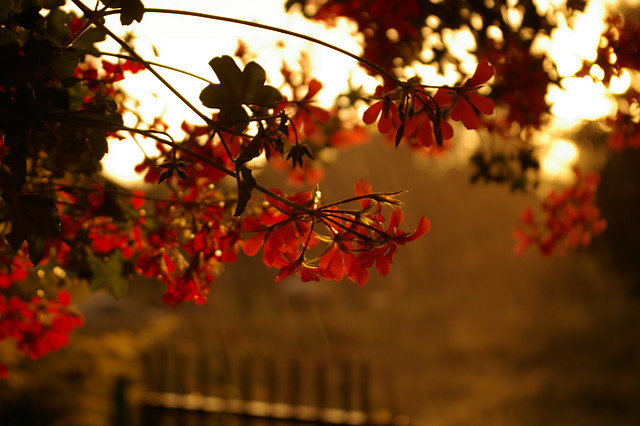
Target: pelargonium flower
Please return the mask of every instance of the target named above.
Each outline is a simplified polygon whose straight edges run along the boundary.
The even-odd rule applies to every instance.
[[[473,76],[469,79],[459,88],[443,88],[439,89],[434,98],[439,105],[453,105],[451,111],[451,118],[455,121],[461,121],[467,129],[475,129],[480,125],[479,115],[480,113],[489,115],[493,113],[494,108],[494,104],[493,100],[475,92],[494,75],[495,70],[485,59],[479,63]]]

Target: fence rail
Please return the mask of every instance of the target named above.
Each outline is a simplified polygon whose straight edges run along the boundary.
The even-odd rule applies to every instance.
[[[319,408],[314,406],[296,405],[284,403],[271,403],[263,401],[249,401],[238,399],[230,399],[192,394],[184,394],[147,392],[142,403],[147,407],[156,407],[164,409],[221,414],[228,414],[251,418],[267,420],[332,425],[365,425],[372,424],[367,413],[357,410],[348,410],[332,408]]]
[[[348,425],[383,425],[392,423],[394,409],[377,402],[375,410],[372,398],[372,371],[368,362],[348,359],[314,360],[295,358],[285,360],[271,356],[249,356],[236,358],[233,363],[199,353],[181,354],[171,349],[153,351],[146,355],[143,362],[146,389],[139,401],[142,426],[230,424],[216,419],[231,416],[242,420],[244,424],[283,424]],[[376,387],[392,392],[388,384],[375,382]]]

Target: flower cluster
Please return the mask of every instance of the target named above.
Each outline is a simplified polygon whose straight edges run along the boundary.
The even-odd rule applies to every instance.
[[[610,149],[617,151],[621,151],[627,148],[640,148],[640,93],[634,90],[630,90],[625,94],[620,96],[618,100],[618,110],[614,117],[608,117],[605,121],[606,125],[611,129],[611,133],[607,136],[607,143]]]
[[[345,277],[359,285],[364,285],[369,279],[368,269],[373,266],[384,276],[388,274],[398,246],[417,239],[430,230],[430,221],[423,216],[414,232],[405,232],[399,228],[404,216],[393,193],[373,193],[367,181],[358,181],[355,187],[356,197],[337,203],[320,205],[320,192],[305,192],[288,197],[274,190],[279,199],[267,197],[268,204],[257,217],[246,217],[242,224],[243,231],[255,234],[243,242],[243,250],[248,255],[255,255],[262,247],[264,264],[280,269],[276,280],[279,281],[294,273],[300,276],[303,281],[317,281],[321,278],[339,281]],[[358,202],[358,209],[345,209],[344,204]],[[392,209],[387,220],[383,215],[383,207]],[[298,205],[303,209],[296,209],[291,205]]]
[[[557,252],[565,253],[567,248],[573,248],[590,245],[592,236],[602,233],[606,227],[606,220],[601,217],[599,208],[594,204],[596,191],[599,183],[599,174],[593,173],[584,175],[576,168],[576,180],[573,185],[561,192],[552,191],[545,199],[542,204],[542,209],[544,213],[544,220],[537,222],[531,207],[527,206],[521,216],[521,226],[513,231],[513,235],[517,242],[515,253],[519,254],[525,251],[529,246],[537,246],[542,254],[549,256]]]
[[[543,56],[532,53],[530,47],[530,42],[526,42],[517,38],[512,38],[502,43],[490,40],[478,52],[479,56],[486,59],[495,67],[496,81],[492,86],[492,97],[498,105],[505,107],[506,116],[496,114],[496,117],[484,123],[485,127],[497,134],[507,134],[513,125],[517,125],[518,130],[529,130],[540,129],[548,115],[550,108],[545,98],[551,79],[545,68],[545,61]]]
[[[90,106],[97,101],[106,97],[113,98],[120,93],[119,89],[113,84],[124,80],[126,71],[134,74],[144,70],[146,68],[142,64],[128,60],[116,63],[110,62],[102,59],[100,68],[90,62],[84,62],[79,64],[74,71],[74,77],[84,85],[88,89],[82,102],[85,108]]]
[[[152,277],[165,285],[164,303],[172,307],[188,301],[203,304],[216,275],[242,251],[249,256],[261,252],[265,265],[278,269],[277,281],[297,274],[303,281],[347,279],[363,286],[373,268],[385,277],[400,246],[417,239],[430,231],[430,221],[422,216],[413,232],[402,231],[403,213],[394,193],[374,193],[367,181],[356,182],[354,198],[324,204],[319,189],[291,195],[259,185],[255,165],[264,162],[287,170],[291,181],[315,185],[322,177],[323,150],[359,144],[369,139],[365,125],[373,125],[392,142],[432,153],[444,148],[454,134],[453,121],[471,129],[538,129],[548,108],[544,98],[550,80],[543,68],[543,59],[529,54],[534,34],[550,29],[546,19],[526,9],[522,33],[510,24],[502,4],[487,4],[473,11],[465,1],[415,0],[289,0],[286,5],[303,4],[318,19],[330,23],[339,17],[351,17],[364,37],[364,57],[354,57],[385,79],[360,120],[355,112],[367,97],[354,87],[327,110],[316,103],[324,83],[310,76],[303,56],[299,72],[282,67],[284,82],[279,88],[269,85],[264,68],[250,60],[246,47],[238,50],[244,69],[230,56],[216,56],[208,62],[218,81],[206,84],[196,107],[158,74],[153,74],[202,120],[202,126],[183,123],[184,139],[176,142],[161,119],[132,128],[124,125],[124,94],[115,83],[146,68],[127,40],[111,34],[123,49],[117,54],[97,53],[95,44],[107,34],[105,21],[86,7],[83,19],[62,10],[51,1],[41,12],[37,2],[9,2],[0,15],[4,66],[0,71],[0,194],[0,260],[7,268],[0,273],[0,340],[14,339],[20,352],[35,359],[64,345],[81,320],[69,307],[69,295],[62,291],[52,300],[40,294],[26,301],[13,286],[28,278],[28,268],[49,262],[48,268],[59,268],[68,277],[86,280],[91,290],[106,289],[117,298],[125,295],[130,274]],[[606,226],[593,202],[597,177],[580,175],[576,186],[562,193],[550,195],[543,206],[548,220],[538,225],[529,209],[523,217],[519,251],[536,244],[545,254],[586,243]],[[461,65],[448,50],[445,31],[469,28],[477,43],[478,65],[473,75],[456,86],[439,87],[396,78],[401,68],[417,60],[444,67]],[[147,183],[163,184],[148,192],[124,190],[102,177],[100,161],[108,150],[107,138],[124,136],[154,138],[158,150],[135,167]],[[633,45],[634,27],[613,20],[609,47],[622,57],[619,66],[637,66],[618,42]],[[625,114],[610,124],[619,126],[610,143],[615,146],[637,144],[637,119]],[[140,20],[145,9],[139,0],[108,8],[105,13],[120,13],[123,25]],[[491,173],[494,163],[476,155],[476,163],[489,180],[505,180],[503,172]],[[538,168],[529,150],[516,158],[522,172]],[[491,121],[484,117],[494,112],[494,100],[507,108],[506,117]],[[116,62],[87,60],[86,52],[121,58]],[[500,79],[488,98],[481,89],[495,74]],[[502,32],[502,41],[491,42],[487,24]],[[430,40],[432,59],[422,55],[425,38]],[[233,189],[223,179],[236,181]],[[6,374],[6,366],[0,365],[0,375]],[[258,191],[267,197],[256,201]]]
[[[2,258],[0,261],[6,269],[0,269],[0,290],[7,289],[13,285],[14,283],[24,281],[28,276],[27,268],[29,266],[26,258],[22,256],[17,256],[12,259]]]
[[[388,135],[398,145],[404,139],[413,146],[428,148],[436,144],[441,147],[445,141],[453,138],[453,128],[447,119],[461,122],[468,129],[476,129],[480,123],[479,114],[492,114],[495,105],[491,99],[477,93],[478,89],[494,76],[494,68],[486,61],[481,61],[472,77],[460,86],[439,88],[433,95],[428,92],[429,87],[422,85],[418,82],[411,81],[386,94],[380,85],[376,93],[377,100],[363,113],[363,120],[367,125],[377,121],[377,127],[380,133]]]
[[[173,307],[187,301],[201,304],[205,302],[209,288],[222,264],[234,262],[237,257],[236,253],[240,239],[239,231],[235,222],[230,219],[229,205],[222,201],[207,202],[212,199],[219,200],[220,196],[218,191],[211,189],[195,194],[190,194],[192,201],[186,204],[177,201],[155,201],[156,216],[150,219],[156,223],[155,229],[147,230],[145,247],[138,252],[135,264],[135,271],[142,275],[157,278],[166,285],[166,290],[162,301],[169,306]]]
[[[69,335],[74,329],[82,324],[82,318],[69,307],[71,300],[69,293],[65,291],[60,291],[55,300],[45,298],[43,294],[36,295],[29,300],[24,300],[17,296],[6,296],[0,293],[0,341],[10,339],[15,340],[19,352],[33,359],[39,358],[52,351],[58,350],[69,343]],[[0,362],[0,377],[8,371],[5,365]]]

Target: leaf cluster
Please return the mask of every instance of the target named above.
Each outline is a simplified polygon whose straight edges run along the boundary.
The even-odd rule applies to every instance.
[[[1,192],[0,215],[10,227],[5,237],[15,251],[26,241],[30,260],[36,265],[43,257],[47,240],[60,234],[60,221],[57,208],[50,194],[33,194],[34,184],[71,173],[93,173],[100,169],[99,161],[107,151],[106,134],[122,124],[122,118],[104,88],[97,86],[94,93],[89,90],[88,81],[76,75],[76,69],[85,59],[84,54],[65,44],[72,39],[71,21],[79,19],[72,13],[59,9],[63,1],[5,1],[0,8],[0,112],[0,130],[3,156],[0,171],[0,188]],[[94,48],[95,43],[104,39],[104,32],[98,29],[88,29],[76,41],[74,46]]]
[[[523,146],[518,148],[515,152],[495,152],[491,154],[481,151],[475,153],[470,160],[473,171],[471,178],[472,184],[480,181],[504,184],[508,184],[512,191],[519,191],[526,192],[538,186],[540,165],[533,148]]]

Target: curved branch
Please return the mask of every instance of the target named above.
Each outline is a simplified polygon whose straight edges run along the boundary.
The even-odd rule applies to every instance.
[[[120,13],[120,10],[95,13],[88,8],[81,0],[71,0],[75,5],[80,8],[86,17],[95,25],[103,29],[109,37],[115,41],[130,55],[137,61],[141,63],[163,84],[182,102],[204,121],[215,130],[216,123],[199,110],[165,79],[144,59],[127,43],[120,37],[114,33],[105,25],[103,17],[108,14],[116,13]]]
[[[154,66],[162,68],[183,74],[200,80],[209,84],[215,84],[215,83],[205,78],[198,75],[178,68],[152,61],[139,62],[135,57],[128,55],[109,52],[105,52],[93,49],[77,48],[78,52],[89,54],[96,56],[109,56],[141,63],[144,65],[145,63]]]

